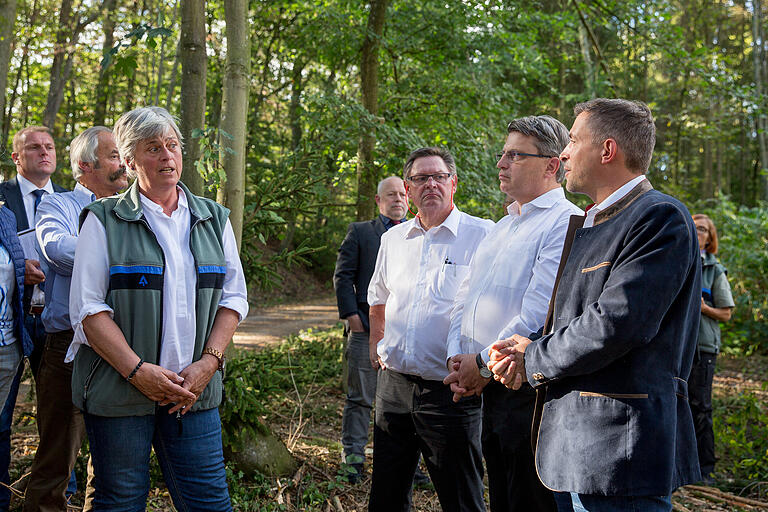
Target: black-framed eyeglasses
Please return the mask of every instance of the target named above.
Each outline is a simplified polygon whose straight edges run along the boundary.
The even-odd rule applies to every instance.
[[[405,180],[409,182],[416,185],[422,185],[427,183],[431,177],[436,183],[441,184],[446,184],[450,179],[453,174],[447,173],[436,173],[434,174],[420,174],[408,176]]]
[[[497,160],[500,160],[506,155],[509,160],[513,162],[518,160],[521,157],[527,157],[550,158],[555,158],[555,156],[539,154],[534,154],[521,152],[513,150],[509,150],[504,152],[495,154]]]

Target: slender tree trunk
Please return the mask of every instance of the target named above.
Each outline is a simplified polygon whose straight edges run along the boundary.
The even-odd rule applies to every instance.
[[[200,157],[200,141],[191,136],[194,129],[203,129],[205,122],[206,88],[206,71],[207,61],[205,41],[205,0],[182,0],[181,5],[181,26],[180,57],[182,69],[181,90],[181,131],[184,139],[183,156],[183,181],[195,195],[202,195],[204,184],[202,178],[195,168],[195,163]]]
[[[55,132],[55,121],[62,104],[66,85],[69,80],[74,62],[75,48],[82,32],[98,15],[98,11],[94,11],[84,19],[80,20],[79,15],[75,17],[72,11],[72,0],[62,0],[59,21],[59,29],[56,36],[56,42],[54,48],[54,57],[50,73],[50,84],[46,107],[43,114],[43,124]]]
[[[171,110],[171,107],[175,93],[180,57],[180,45],[181,37],[179,37],[179,41],[177,43],[174,58],[171,70],[171,75],[168,86],[166,101],[166,110]],[[178,0],[174,7],[174,13],[173,18],[175,23],[178,13]]]
[[[380,43],[382,37],[388,3],[389,0],[371,0],[366,33],[362,48],[361,73],[361,83],[362,103],[372,120],[378,113],[378,71],[379,65],[378,58]],[[373,154],[376,142],[375,125],[364,118],[360,124],[360,137],[358,145],[357,184],[357,220],[365,220],[373,217],[375,209],[374,197],[378,174],[374,164]]]
[[[248,31],[248,0],[224,0],[226,27],[227,49],[226,64],[223,83],[223,96],[220,129],[233,137],[230,141],[232,152],[223,150],[219,156],[226,174],[226,180],[220,190],[220,201],[231,210],[230,219],[239,249],[241,245],[242,236],[245,184],[246,138],[250,68],[250,41]]]
[[[0,39],[0,115],[5,113],[7,85],[11,53],[11,48],[15,32],[14,27],[16,15],[16,0],[0,0],[0,35],[3,35]],[[5,149],[5,136],[0,141],[0,150]]]
[[[96,98],[94,108],[94,125],[105,125],[106,114],[107,110],[110,72],[109,69],[101,69],[96,87]],[[105,55],[114,45],[115,14],[116,0],[108,0],[104,2],[104,15],[103,28],[104,36],[102,48],[102,55]]]
[[[766,98],[765,81],[766,71],[765,54],[763,48],[765,42],[763,38],[763,23],[762,0],[752,0],[753,12],[752,30],[753,34],[753,58],[756,104],[762,107],[756,111],[754,120],[760,155],[760,169],[762,170],[759,196],[768,199],[768,152],[768,117],[765,112],[765,102]]]
[[[301,99],[304,83],[302,76],[305,64],[300,58],[297,58],[293,65],[292,80],[292,90],[289,111],[289,115],[291,131],[291,149],[297,159],[302,138],[301,113]],[[280,250],[284,250],[291,247],[295,234],[297,226],[297,212],[291,209],[286,216],[287,225],[287,229],[284,237],[280,244]],[[300,165],[302,170],[306,168],[302,160],[297,162],[297,167]]]

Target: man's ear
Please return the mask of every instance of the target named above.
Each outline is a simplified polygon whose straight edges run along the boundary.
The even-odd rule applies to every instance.
[[[555,177],[562,163],[558,157],[553,157],[549,159],[547,166],[545,170],[545,176],[550,177]]]
[[[79,169],[84,173],[86,173],[92,170],[92,164],[80,161],[78,164]]]
[[[11,158],[14,163],[18,165],[19,161],[19,153],[17,152],[12,152],[11,154]]]
[[[606,164],[611,162],[615,160],[619,149],[618,145],[614,139],[608,138],[603,142],[601,150],[601,163]]]

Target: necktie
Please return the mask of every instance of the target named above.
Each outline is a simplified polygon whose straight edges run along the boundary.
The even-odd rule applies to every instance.
[[[42,196],[47,192],[41,189],[37,189],[31,192],[35,195],[35,199],[33,213],[36,214],[38,206],[39,206]]]
[[[397,225],[401,223],[401,220],[391,220],[392,224],[393,225]]]

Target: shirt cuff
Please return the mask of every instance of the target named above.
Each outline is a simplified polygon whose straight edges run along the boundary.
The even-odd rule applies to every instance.
[[[114,311],[106,304],[88,306],[81,311],[80,319],[72,325],[74,331],[74,335],[66,354],[64,362],[67,363],[72,362],[81,345],[85,345],[90,346],[86,336],[81,322],[86,318],[104,311],[108,312],[111,318],[114,318]]]
[[[490,360],[490,354],[489,356],[490,347],[487,347],[481,351],[480,354],[483,361],[483,362],[487,364]]]
[[[247,300],[241,297],[232,297],[230,298],[224,299],[219,302],[218,307],[220,308],[224,307],[232,310],[238,313],[239,317],[238,325],[246,318],[249,311],[249,306]]]

